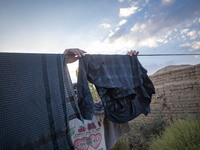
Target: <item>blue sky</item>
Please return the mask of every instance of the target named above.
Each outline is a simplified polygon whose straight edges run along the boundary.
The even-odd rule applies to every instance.
[[[102,54],[125,54],[127,50],[136,49],[142,54],[180,53],[200,53],[200,0],[110,0],[0,0],[0,52],[18,52],[41,53],[62,53],[67,48],[78,48],[83,49],[89,53]],[[140,55],[139,60],[148,71],[150,75],[157,70],[168,65],[191,64],[195,64],[200,63],[200,56],[143,57]],[[69,65],[69,69],[72,74],[72,80],[75,81],[75,68],[77,68],[77,63]]]

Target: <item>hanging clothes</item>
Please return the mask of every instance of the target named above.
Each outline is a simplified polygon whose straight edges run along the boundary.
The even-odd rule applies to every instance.
[[[106,148],[108,150],[112,148],[116,143],[120,137],[121,137],[125,134],[128,133],[131,129],[129,124],[127,123],[129,122],[121,124],[115,123],[109,120],[104,117],[104,109],[103,104],[101,100],[97,101],[99,102],[95,102],[95,113],[94,117],[95,116],[103,115],[103,122],[104,132]]]
[[[0,120],[0,149],[4,150],[7,149],[21,149],[19,150],[28,149],[60,149],[65,150],[74,149],[74,148],[69,131],[69,121],[75,118],[81,119],[80,113],[73,89],[73,87],[65,61],[64,55],[58,54],[30,54],[8,53],[0,53]]]
[[[77,86],[77,90],[79,105],[80,110],[83,117],[91,120],[94,112],[94,104],[88,85],[88,81],[95,85],[103,104],[105,111],[105,117],[109,120],[116,123],[124,123],[129,121],[141,114],[147,115],[150,111],[150,105],[152,94],[156,93],[155,92],[154,86],[147,74],[147,72],[142,66],[138,60],[136,55],[131,57],[127,55],[86,55],[79,59],[79,70]]]

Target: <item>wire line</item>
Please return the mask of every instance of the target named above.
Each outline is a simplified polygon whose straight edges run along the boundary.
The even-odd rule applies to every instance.
[[[192,56],[196,55],[200,55],[200,54],[139,54],[136,56],[191,56],[194,55]],[[76,54],[65,54],[68,56],[73,56]],[[101,55],[110,55],[108,54],[98,54]],[[97,54],[90,54],[93,55],[99,55]],[[112,55],[114,54],[109,54]],[[115,54],[118,55],[120,54]]]
[[[138,56],[187,56],[196,55],[200,55],[200,54],[138,54]]]

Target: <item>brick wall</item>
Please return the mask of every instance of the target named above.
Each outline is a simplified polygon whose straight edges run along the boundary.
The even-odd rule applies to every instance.
[[[147,123],[161,110],[163,109],[163,114],[165,119],[169,121],[174,119],[185,114],[191,114],[197,118],[199,121],[200,119],[200,64],[192,66],[181,66],[183,65],[177,66],[172,66],[162,69],[150,77],[152,81],[154,84],[156,90],[156,94],[153,95],[151,105],[151,112],[152,113],[147,116],[141,115],[135,119],[134,118],[133,122],[137,123],[142,120],[143,121]]]

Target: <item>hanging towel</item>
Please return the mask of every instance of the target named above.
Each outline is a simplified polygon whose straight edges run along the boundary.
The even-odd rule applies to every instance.
[[[58,150],[60,149],[65,150],[74,149],[69,132],[69,126],[68,121],[77,118],[81,118],[77,102],[74,95],[73,88],[67,68],[64,55],[60,54],[36,54],[4,53],[0,53],[0,149],[5,150],[12,149],[16,150],[45,149],[52,150],[50,149]]]
[[[85,119],[92,119],[94,111],[94,104],[88,85],[88,81],[95,85],[101,99],[103,103],[105,111],[105,116],[107,119],[116,123],[124,123],[129,121],[141,114],[147,115],[150,111],[150,104],[152,95],[155,91],[154,86],[147,74],[147,72],[142,66],[138,60],[136,55],[131,57],[127,55],[86,55],[79,59],[79,70],[77,86],[77,91],[79,103],[79,107],[82,115]]]

